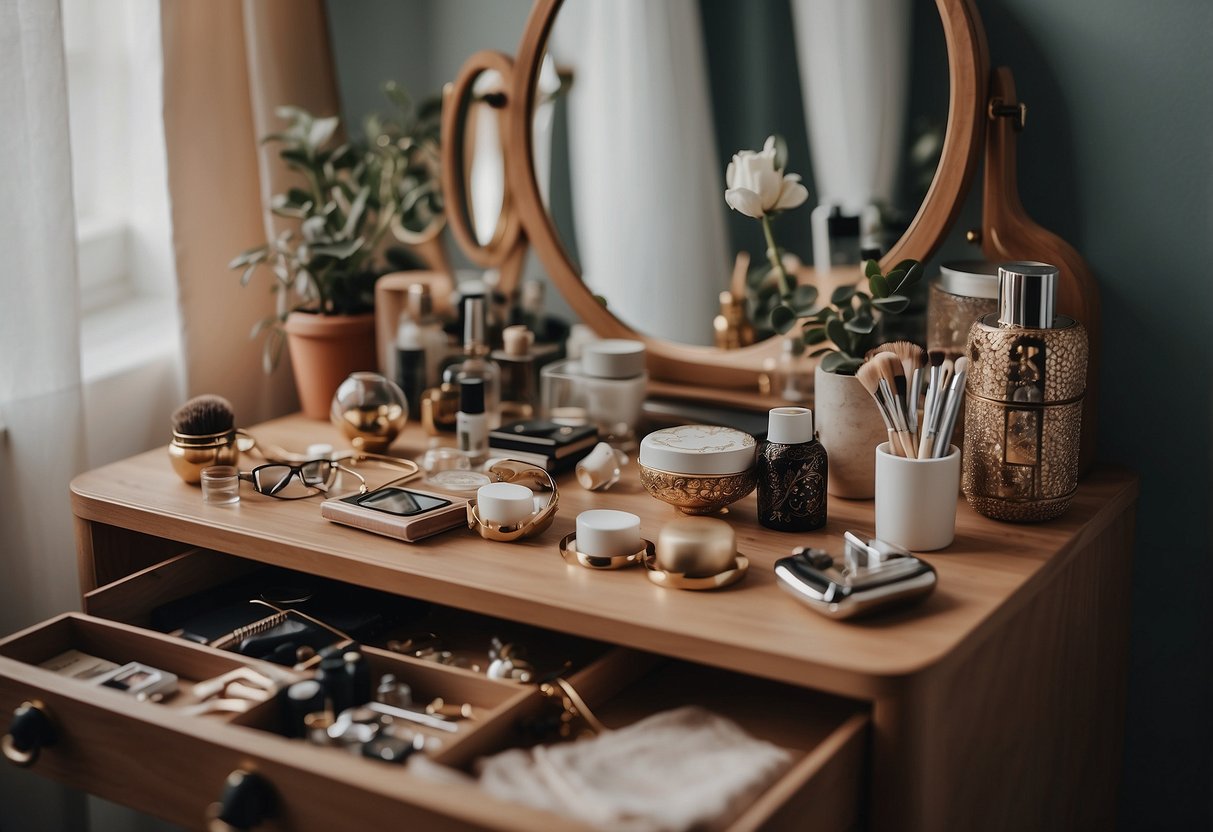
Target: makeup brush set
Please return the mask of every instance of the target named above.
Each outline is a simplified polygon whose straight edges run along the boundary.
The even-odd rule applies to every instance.
[[[910,341],[894,341],[880,346],[868,353],[866,363],[857,371],[857,377],[874,400],[888,433],[889,453],[911,459],[938,459],[947,456],[957,418],[964,396],[969,359],[935,350],[928,352]]]

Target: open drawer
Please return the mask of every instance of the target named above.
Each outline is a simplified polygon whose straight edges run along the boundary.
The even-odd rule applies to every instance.
[[[729,816],[721,818],[709,828],[731,830],[847,830],[859,827],[869,719],[863,704],[778,683],[619,648],[567,678],[577,694],[606,729],[620,729],[663,711],[694,705],[729,718],[751,736],[789,751],[790,765],[748,805],[735,806]],[[478,738],[439,758],[441,763],[472,771],[476,757],[504,750],[510,745],[500,736]],[[551,697],[538,693],[514,708],[515,722],[552,706]]]
[[[189,828],[205,828],[232,772],[245,772],[258,829],[320,830],[390,828],[535,830],[587,828],[571,820],[490,797],[473,784],[433,781],[397,766],[279,735],[272,701],[239,716],[189,715],[174,702],[144,702],[37,666],[71,648],[120,663],[138,661],[177,674],[185,685],[242,665],[269,670],[265,663],[144,629],[151,608],[255,569],[256,564],[212,552],[194,551],[90,593],[85,609],[119,621],[68,613],[0,641],[0,732],[8,733],[15,708],[37,700],[53,724],[54,742],[44,746],[30,770]],[[793,764],[755,799],[719,825],[729,829],[849,829],[859,824],[868,717],[863,705],[784,685],[600,645],[532,628],[527,637],[541,654],[545,647],[534,639],[551,639],[554,655],[576,655],[576,669],[566,677],[605,725],[617,729],[655,712],[696,703],[731,718],[749,733],[792,751]],[[520,727],[552,702],[533,685],[489,679],[480,673],[369,647],[364,650],[375,673],[391,672],[412,686],[418,700],[438,696],[474,705],[477,714],[429,754],[434,761],[468,771],[478,758],[530,741]],[[445,610],[451,621],[475,627],[476,614]]]

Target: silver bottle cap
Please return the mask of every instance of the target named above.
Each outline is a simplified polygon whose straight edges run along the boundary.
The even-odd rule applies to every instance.
[[[481,346],[485,344],[485,302],[483,296],[471,296],[464,299],[465,318],[464,323],[464,340],[465,348],[469,348],[473,345]]]
[[[999,323],[1003,325],[1039,329],[1054,327],[1056,286],[1059,270],[1055,266],[1038,262],[1012,262],[999,265]]]
[[[422,322],[428,319],[433,314],[433,303],[431,291],[428,285],[421,283],[415,283],[408,287],[407,304],[408,312],[415,321]]]

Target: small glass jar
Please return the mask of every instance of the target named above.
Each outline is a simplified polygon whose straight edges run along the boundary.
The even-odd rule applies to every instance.
[[[240,499],[238,471],[234,466],[221,465],[208,467],[202,470],[200,482],[204,502],[217,505],[228,505],[238,503]]]
[[[586,344],[580,361],[565,360],[545,366],[541,372],[541,382],[544,417],[556,423],[570,425],[594,424],[598,429],[600,437],[618,447],[628,448],[635,445],[636,430],[641,418],[644,399],[647,392],[648,375],[644,369],[645,353],[642,342],[619,339],[610,339]]]
[[[972,323],[997,310],[998,300],[998,278],[997,265],[984,261],[954,261],[942,264],[939,275],[930,282],[927,322],[927,350],[941,350],[956,356],[964,352]]]

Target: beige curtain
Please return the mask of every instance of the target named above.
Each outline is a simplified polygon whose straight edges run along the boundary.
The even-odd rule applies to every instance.
[[[161,0],[164,59],[164,120],[187,391],[190,396],[209,391],[231,399],[240,425],[249,425],[298,408],[287,355],[270,377],[261,372],[261,342],[248,339],[255,322],[278,311],[268,275],[258,275],[248,287],[239,286],[238,274],[225,266],[238,252],[261,243],[279,227],[267,209],[270,195],[284,189],[292,174],[279,162],[274,145],[261,145],[258,138],[280,127],[273,110],[284,104],[300,105],[319,115],[338,114],[338,101],[323,0],[214,0],[205,3],[186,0]]]

